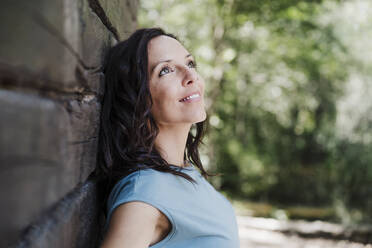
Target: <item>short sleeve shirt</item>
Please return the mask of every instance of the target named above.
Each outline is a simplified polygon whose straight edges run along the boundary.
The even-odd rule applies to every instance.
[[[238,230],[235,212],[230,202],[219,192],[203,177],[195,166],[191,166],[180,168],[182,172],[186,173],[195,180],[198,184],[193,184],[184,178],[170,173],[160,172],[153,169],[145,169],[134,172],[116,183],[110,193],[107,204],[108,210],[106,225],[106,230],[111,217],[115,208],[124,203],[132,201],[141,201],[151,205],[158,209],[168,218],[172,225],[172,229],[164,239],[157,243],[149,247],[152,248],[188,248],[192,247],[205,248],[240,248]]]

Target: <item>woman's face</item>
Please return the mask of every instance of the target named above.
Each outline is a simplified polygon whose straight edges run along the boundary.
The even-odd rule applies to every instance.
[[[204,80],[197,74],[195,61],[191,54],[175,39],[164,35],[153,38],[148,45],[148,65],[149,85],[153,103],[151,111],[158,125],[170,125],[180,123],[187,123],[192,124],[206,120],[206,114],[204,104]],[[190,100],[184,98],[191,96]]]

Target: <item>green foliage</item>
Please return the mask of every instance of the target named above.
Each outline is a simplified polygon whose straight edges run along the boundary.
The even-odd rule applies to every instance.
[[[353,221],[352,217],[344,219],[345,211],[362,213],[364,220],[371,218],[372,200],[371,184],[372,180],[372,157],[370,152],[372,143],[372,104],[370,100],[372,71],[372,32],[370,28],[372,21],[372,3],[366,0],[340,1],[254,0],[198,0],[194,1],[160,0],[143,0],[140,13],[140,26],[159,26],[179,36],[198,61],[200,72],[206,80],[207,109],[210,127],[207,139],[207,146],[202,150],[207,166],[222,173],[224,177],[211,179],[214,185],[234,196],[283,204],[334,205],[343,221]]]

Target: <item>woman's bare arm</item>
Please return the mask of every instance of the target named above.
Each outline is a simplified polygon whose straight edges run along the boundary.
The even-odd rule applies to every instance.
[[[138,201],[132,201],[118,206],[114,211],[110,220],[109,227],[103,242],[101,248],[147,248],[151,244],[158,229],[157,227],[162,214],[158,209],[146,203]]]

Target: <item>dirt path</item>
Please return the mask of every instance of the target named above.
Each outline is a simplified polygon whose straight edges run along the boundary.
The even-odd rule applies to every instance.
[[[340,240],[335,240],[320,238],[303,238],[295,234],[289,235],[279,231],[278,223],[274,220],[241,216],[237,216],[239,228],[239,233],[241,245],[241,248],[281,248],[372,248],[371,244],[366,245],[358,243]]]

